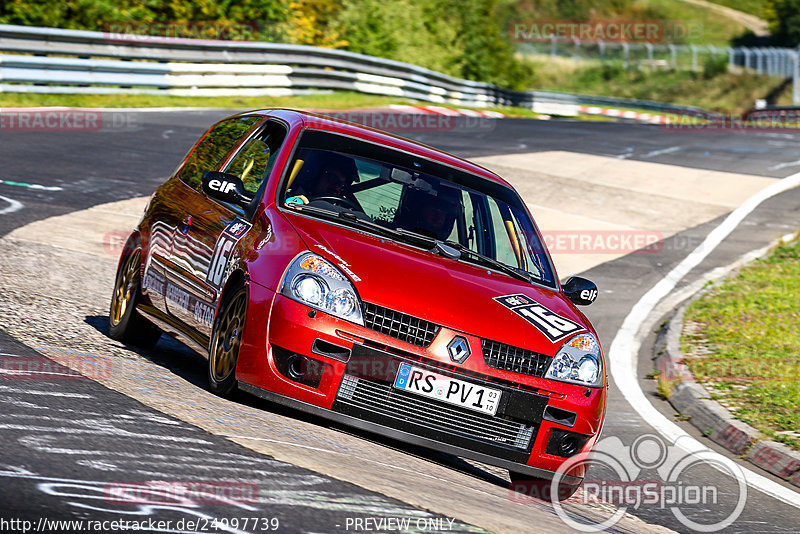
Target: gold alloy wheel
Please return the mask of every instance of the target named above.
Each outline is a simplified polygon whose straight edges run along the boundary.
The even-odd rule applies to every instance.
[[[136,292],[140,274],[139,272],[140,264],[140,251],[138,249],[128,256],[118,275],[117,281],[114,292],[110,320],[112,325],[115,326],[119,324],[132,302]]]
[[[246,311],[246,291],[240,291],[225,309],[219,323],[214,340],[211,366],[213,378],[216,382],[222,382],[229,378],[235,367],[245,321]]]

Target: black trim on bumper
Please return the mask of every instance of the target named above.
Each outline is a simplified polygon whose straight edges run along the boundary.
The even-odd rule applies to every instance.
[[[243,391],[269,401],[273,402],[327,419],[397,440],[458,456],[471,459],[518,473],[544,479],[551,479],[556,475],[551,471],[494,457],[489,455],[422,437],[375,423],[366,421],[275,393],[243,382],[239,382],[239,388]],[[567,484],[581,484],[582,478],[564,475],[561,481]]]

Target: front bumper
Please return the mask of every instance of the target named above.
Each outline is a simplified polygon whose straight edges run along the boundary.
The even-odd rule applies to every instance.
[[[510,373],[498,372],[483,365],[479,339],[443,328],[429,347],[420,348],[318,311],[252,284],[251,307],[261,305],[265,314],[250,313],[249,318],[260,315],[260,327],[251,328],[249,319],[237,373],[242,389],[258,396],[385,436],[483,462],[539,478],[549,478],[567,458],[558,455],[551,442],[554,435],[566,432],[577,437],[580,444],[578,452],[589,450],[596,440],[601,425],[605,398],[604,389],[592,389],[589,397],[585,388],[517,375],[518,382],[507,380]],[[403,362],[502,391],[501,403],[495,415],[491,416],[415,395],[391,387],[399,366]],[[463,366],[454,364],[442,350],[455,333],[467,337],[474,353]],[[575,415],[555,422],[552,413]],[[530,382],[545,383],[549,388],[537,387]],[[564,482],[576,482],[579,478],[569,477]]]

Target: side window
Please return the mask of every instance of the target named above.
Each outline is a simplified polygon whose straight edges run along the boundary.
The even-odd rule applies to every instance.
[[[462,193],[462,203],[464,207],[464,215],[467,234],[466,238],[468,242],[464,243],[471,250],[482,253],[482,243],[481,224],[470,194],[465,189]]]
[[[225,172],[238,176],[242,181],[246,191],[252,194],[256,193],[263,182],[269,176],[278,154],[279,150],[286,135],[286,130],[279,124],[270,121],[261,133],[257,134],[245,144],[233,159],[227,168]]]
[[[519,246],[517,242],[512,240],[514,229],[512,221],[504,221],[495,199],[490,197],[488,199],[492,229],[494,235],[495,249],[495,259],[507,264],[511,265],[520,266],[514,249]]]
[[[208,171],[217,170],[225,158],[247,132],[261,117],[255,116],[248,116],[229,119],[217,124],[206,134],[187,159],[180,173],[181,181],[199,191],[202,177]]]

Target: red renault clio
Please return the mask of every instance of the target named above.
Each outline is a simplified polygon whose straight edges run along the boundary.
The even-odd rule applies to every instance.
[[[598,296],[595,284],[576,276],[560,284],[542,238],[523,201],[508,183],[486,169],[429,147],[390,134],[317,115],[287,110],[264,110],[236,115],[214,125],[199,141],[175,172],[153,195],[120,260],[110,311],[110,336],[130,344],[153,345],[164,331],[207,357],[210,389],[223,396],[239,390],[385,436],[509,469],[512,479],[550,479],[566,459],[589,451],[599,436],[604,416],[607,384],[604,357],[593,327],[575,305],[588,305]],[[572,471],[560,481],[575,489],[585,473]]]

